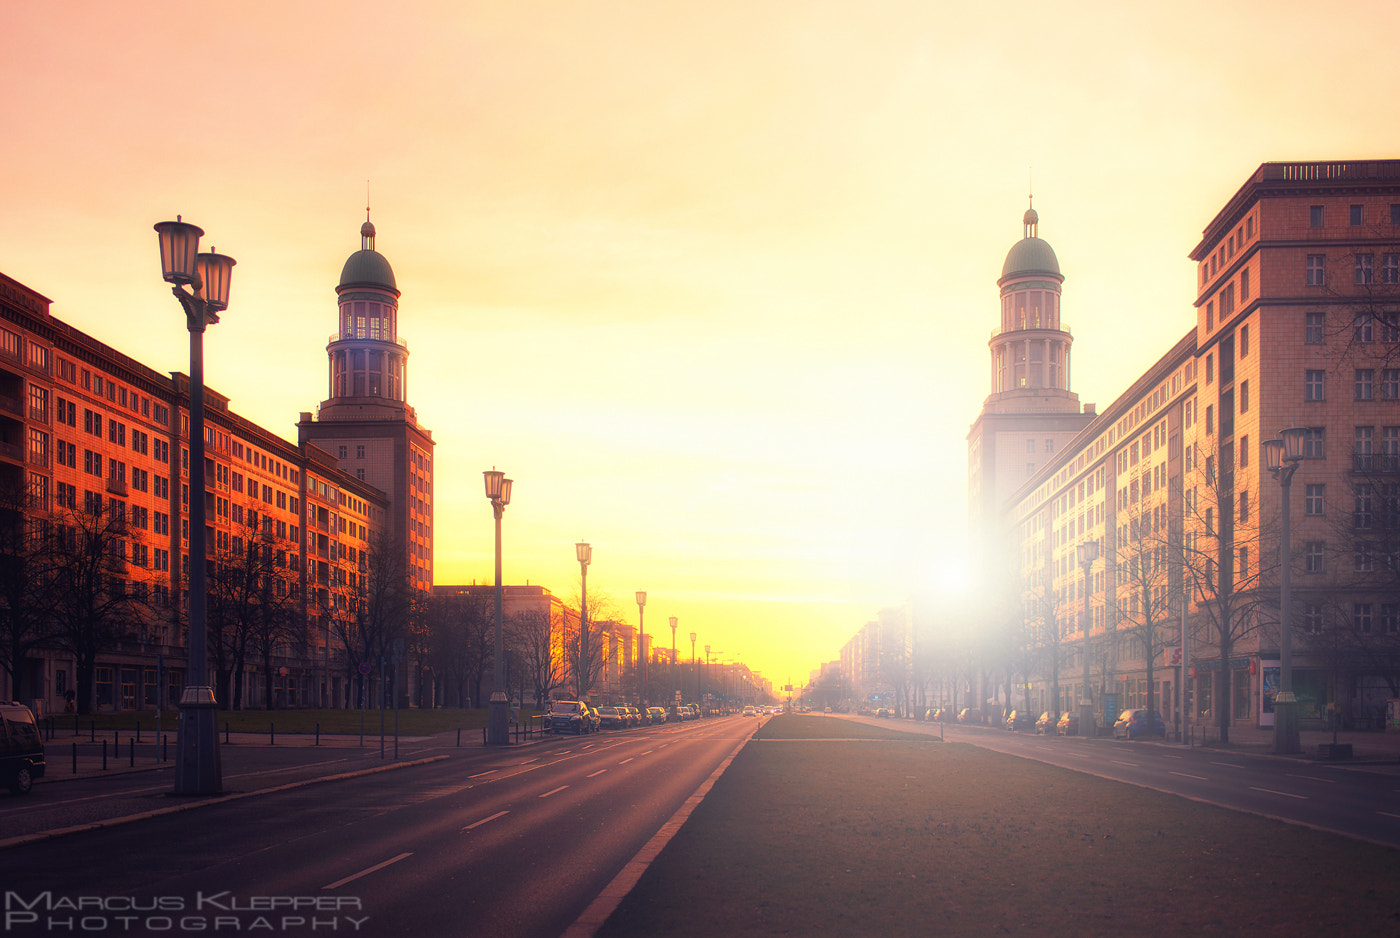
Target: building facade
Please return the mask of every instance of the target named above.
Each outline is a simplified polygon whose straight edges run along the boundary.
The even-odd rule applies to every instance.
[[[1282,562],[1292,565],[1294,684],[1304,721],[1334,718],[1348,726],[1378,726],[1386,699],[1400,694],[1400,582],[1396,565],[1400,502],[1400,160],[1333,163],[1271,163],[1260,166],[1207,226],[1190,256],[1198,265],[1194,328],[1013,495],[1003,514],[1019,566],[1030,661],[1019,687],[1032,708],[1065,710],[1087,690],[1102,718],[1127,707],[1157,706],[1173,725],[1271,727],[1280,647],[1279,576]],[[1284,489],[1267,464],[1263,444],[1291,426],[1305,431],[1290,498],[1291,557],[1279,557]]]

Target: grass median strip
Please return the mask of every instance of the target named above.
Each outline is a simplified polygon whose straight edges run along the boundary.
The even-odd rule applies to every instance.
[[[874,746],[859,725],[843,720],[839,735],[862,733],[860,741],[835,740],[831,721],[818,718],[776,719],[763,727],[763,738],[809,735],[812,741],[780,746],[748,745],[598,933],[605,936],[704,935],[890,935],[1043,933],[1076,935],[1169,934],[1215,930],[1227,933],[1275,929],[1297,933],[1394,934],[1400,919],[1400,889],[1392,875],[1399,858],[1391,849],[1226,810],[1005,755],[879,728],[887,742]]]

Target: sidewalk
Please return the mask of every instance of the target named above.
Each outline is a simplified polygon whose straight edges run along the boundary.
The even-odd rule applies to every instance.
[[[1400,769],[1400,733],[1381,731],[1341,731],[1336,734],[1336,743],[1352,747],[1352,759],[1331,759],[1320,753],[1319,746],[1332,744],[1334,740],[1331,730],[1302,729],[1299,734],[1301,752],[1298,757],[1341,765],[1354,764],[1394,764]],[[1273,754],[1275,745],[1274,734],[1272,728],[1264,728],[1232,726],[1229,731],[1229,742],[1223,744],[1218,741],[1218,727],[1196,725],[1186,729],[1193,730],[1196,745],[1234,749],[1259,754]]]

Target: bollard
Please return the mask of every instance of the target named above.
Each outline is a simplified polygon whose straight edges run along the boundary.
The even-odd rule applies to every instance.
[[[225,745],[229,745],[229,724],[226,720],[225,731]]]
[[[120,731],[119,729],[114,729],[114,734],[113,747],[114,757],[119,753]]]
[[[275,723],[270,723],[269,727],[270,745],[275,745]]]
[[[458,727],[456,733],[456,747],[460,749],[461,743],[461,729],[462,728]]]
[[[95,742],[95,720],[90,720],[90,742]]]
[[[77,762],[78,758],[77,753],[77,746],[75,741],[72,745],[72,774],[77,775]]]
[[[319,721],[315,725],[315,745],[319,747],[319,738],[320,732]]]
[[[162,743],[160,759],[162,763],[168,761],[168,733],[162,737]]]
[[[135,738],[129,738],[129,767],[134,768],[134,756]]]
[[[483,747],[487,742],[487,729],[484,725],[482,729],[483,741]]]
[[[102,740],[102,770],[106,771],[108,767],[107,762],[107,740]]]
[[[136,724],[135,738],[136,742],[140,743],[141,733],[141,723],[138,721]]]

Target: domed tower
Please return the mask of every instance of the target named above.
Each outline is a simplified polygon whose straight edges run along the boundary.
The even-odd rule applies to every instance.
[[[385,492],[389,500],[385,534],[403,551],[410,581],[416,589],[429,590],[432,584],[433,457],[434,445],[431,432],[417,424],[415,411],[407,402],[407,343],[398,336],[399,292],[390,262],[375,249],[375,227],[367,218],[360,231],[362,246],[345,261],[336,290],[338,301],[338,326],[327,347],[329,363],[329,396],[314,413],[303,412],[298,425],[298,443],[314,445],[335,459],[340,470]]]
[[[1017,397],[1028,395],[1045,398],[1047,392],[1058,391],[1070,396],[1070,353],[1073,337],[1060,323],[1061,286],[1064,280],[1054,251],[1048,243],[1037,236],[1038,216],[1032,206],[1023,215],[1023,238],[1008,251],[998,284],[1001,298],[1000,326],[990,338],[992,395],[1014,392]]]

